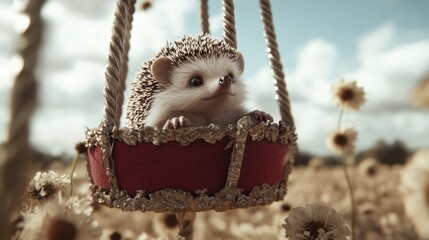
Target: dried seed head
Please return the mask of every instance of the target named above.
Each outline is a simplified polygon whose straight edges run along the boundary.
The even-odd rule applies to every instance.
[[[28,182],[23,196],[23,203],[26,203],[25,209],[33,209],[35,206],[43,204],[55,198],[60,192],[64,193],[69,185],[70,183],[70,179],[68,175],[59,175],[53,171],[47,172],[37,172],[33,179]]]
[[[75,149],[79,154],[83,154],[86,153],[87,149],[84,142],[80,142],[75,145]]]

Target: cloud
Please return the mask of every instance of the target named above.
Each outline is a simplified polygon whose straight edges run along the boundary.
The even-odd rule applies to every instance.
[[[390,23],[387,23],[369,33],[361,39],[358,44],[359,52],[358,58],[359,56],[360,63],[364,65],[371,62],[376,61],[378,55],[383,52],[387,50],[387,49],[392,43],[395,37],[396,33],[394,26]]]
[[[305,99],[313,103],[321,106],[330,104],[330,98],[329,91],[331,88],[331,83],[334,76],[334,71],[337,59],[337,50],[332,44],[320,39],[315,39],[308,42],[301,50],[298,56],[296,69],[288,74],[287,81],[290,86],[292,99]]]
[[[429,146],[429,139],[421,132],[428,127],[427,123],[428,111],[424,112],[414,109],[409,102],[409,96],[410,92],[425,73],[429,72],[429,39],[417,40],[404,43],[396,43],[401,33],[391,24],[385,24],[361,38],[357,43],[358,52],[354,61],[358,62],[357,67],[347,69],[343,72],[339,72],[338,53],[334,45],[321,39],[315,39],[310,41],[302,47],[298,54],[296,68],[285,74],[292,105],[292,110],[295,120],[301,149],[307,150],[320,154],[329,154],[325,146],[325,139],[329,132],[336,127],[338,112],[331,101],[331,86],[339,78],[336,76],[343,76],[348,79],[356,79],[365,89],[368,101],[361,112],[346,114],[343,121],[345,125],[355,126],[359,131],[358,149],[365,149],[381,139],[392,141],[400,138],[412,147]],[[278,111],[273,99],[272,73],[268,67],[262,67],[248,83],[250,94],[248,105],[252,108],[259,109],[272,113],[278,118]]]
[[[359,45],[359,58],[360,68],[350,72],[347,76],[353,78],[358,79],[360,84],[364,87],[368,95],[367,110],[380,111],[406,109],[411,106],[410,99],[411,91],[429,70],[429,40],[418,40],[402,44],[391,46],[399,34],[392,25],[388,24],[382,26],[360,40]]]
[[[300,50],[297,58],[297,62],[295,70],[286,73],[286,82],[291,100],[295,102],[302,102],[300,101],[310,102],[315,105],[326,106],[330,104],[330,89],[337,57],[337,53],[335,48],[332,44],[320,39],[315,39],[310,41]],[[278,112],[276,103],[274,99],[275,93],[272,69],[266,65],[258,71],[254,77],[247,82],[250,94],[248,104],[251,108],[257,108],[271,112]]]
[[[84,140],[84,132],[86,126],[95,127],[101,119],[102,109],[95,111],[91,111],[73,108],[65,108],[61,109],[55,108],[49,108],[37,112],[33,117],[31,124],[31,129],[30,140],[34,146],[41,150],[52,154],[73,153],[74,147],[75,144]]]
[[[104,103],[103,93],[105,68],[114,12],[114,4],[106,4],[103,0],[87,1],[82,0],[76,1],[60,0],[56,1],[48,1],[43,9],[42,14],[45,21],[45,30],[43,46],[40,53],[38,69],[39,89],[39,107],[32,121],[31,141],[36,146],[53,153],[72,152],[75,143],[84,139],[84,133],[85,127],[95,127],[101,122]],[[156,2],[154,7],[148,11],[141,11],[137,8],[134,18],[131,45],[129,68],[129,79],[133,78],[143,62],[154,55],[164,44],[166,40],[173,40],[186,33],[186,15],[195,8],[196,1],[182,0],[174,1],[164,0]],[[8,107],[7,101],[3,101],[3,93],[9,93],[13,76],[9,70],[8,63],[13,51],[8,56],[5,51],[0,54],[0,69],[3,76],[3,69],[7,72],[8,79],[0,82],[1,103],[0,101],[1,124],[0,141],[5,141],[8,117],[7,111]],[[1,4],[0,13],[0,45],[2,49],[9,49],[13,47],[13,37],[5,37],[15,35],[13,27],[13,18],[9,17],[15,15],[9,5]]]

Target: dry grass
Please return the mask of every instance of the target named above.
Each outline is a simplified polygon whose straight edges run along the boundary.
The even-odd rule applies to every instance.
[[[350,201],[344,176],[340,166],[326,166],[318,162],[309,166],[295,167],[290,178],[287,195],[284,201],[275,203],[270,206],[220,212],[211,211],[198,213],[195,225],[194,239],[285,239],[282,225],[291,208],[317,202],[335,208],[346,220],[350,225]],[[413,226],[404,213],[403,203],[398,188],[402,166],[398,165],[391,166],[365,161],[358,166],[354,166],[349,169],[354,183],[354,187],[358,209],[358,239],[393,239],[397,240],[406,239],[417,239]],[[113,233],[117,236],[121,235],[123,239],[135,239],[140,235],[141,239],[176,239],[177,227],[174,217],[168,214],[133,212],[125,212],[100,206],[94,213],[93,217],[99,222],[103,229],[102,239],[109,239]],[[75,178],[75,193],[79,195],[88,194],[89,184],[83,161],[79,162]],[[68,171],[60,164],[54,164],[50,168],[62,173]]]

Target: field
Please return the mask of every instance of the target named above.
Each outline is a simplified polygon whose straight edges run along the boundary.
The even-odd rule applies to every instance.
[[[288,182],[288,192],[284,200],[273,204],[269,206],[219,212],[210,211],[198,213],[194,225],[194,239],[285,239],[285,230],[282,226],[293,208],[313,203],[318,203],[334,208],[345,220],[349,227],[351,222],[351,205],[346,182],[340,165],[326,165],[319,159],[312,159],[307,166],[295,166]],[[357,212],[357,239],[393,239],[397,240],[406,239],[418,239],[413,223],[405,213],[403,200],[404,192],[401,183],[401,175],[405,166],[400,164],[394,165],[381,164],[374,160],[369,159],[355,165],[350,165],[348,169],[353,182]],[[101,230],[101,239],[177,239],[178,228],[176,217],[172,214],[163,214],[147,212],[123,212],[117,209],[112,209],[102,206],[95,206],[91,217],[97,221]],[[74,181],[75,195],[83,197],[89,194],[89,183],[83,159],[80,159],[77,166]],[[68,173],[71,167],[55,162],[47,167],[59,173]]]

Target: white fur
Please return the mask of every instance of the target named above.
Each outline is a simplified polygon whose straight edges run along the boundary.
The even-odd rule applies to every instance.
[[[234,123],[241,117],[247,113],[243,106],[245,98],[245,92],[244,85],[239,78],[241,73],[239,64],[226,57],[213,57],[206,59],[198,59],[184,64],[173,70],[170,78],[171,82],[164,91],[155,95],[153,104],[145,121],[145,126],[162,127],[167,120],[174,117],[184,116],[190,120],[192,126],[196,126],[207,125],[212,123],[223,126]],[[219,79],[231,72],[234,76],[235,82],[226,90],[222,88],[222,92],[227,92],[234,95],[215,98],[211,100],[205,100],[205,99],[216,96],[220,90]],[[196,75],[203,77],[204,81],[203,85],[195,87],[189,86],[189,80]]]

